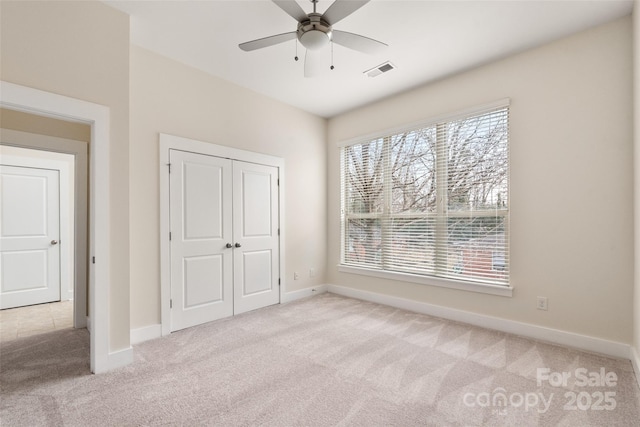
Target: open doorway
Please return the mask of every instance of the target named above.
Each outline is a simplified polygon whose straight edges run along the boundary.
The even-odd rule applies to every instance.
[[[3,185],[2,251],[3,273],[3,288],[0,296],[2,332],[2,341],[53,331],[68,327],[83,328],[87,326],[88,249],[88,146],[92,131],[89,125],[64,121],[0,108],[0,151]]]
[[[88,311],[87,328],[90,333],[90,370],[95,373],[101,373],[131,363],[133,356],[131,348],[110,352],[109,341],[109,297],[111,288],[110,277],[110,221],[111,223],[109,188],[109,140],[110,110],[105,106],[4,81],[0,81],[0,106],[9,110],[24,112],[42,117],[56,118],[66,122],[86,124],[91,127],[89,162],[90,167],[89,186],[89,242],[88,255],[90,259],[88,297]]]

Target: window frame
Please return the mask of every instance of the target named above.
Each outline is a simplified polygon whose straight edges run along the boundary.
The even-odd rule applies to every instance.
[[[380,218],[386,220],[401,217],[411,217],[436,218],[441,220],[459,215],[466,218],[470,217],[468,211],[461,211],[459,214],[450,210],[446,212],[446,207],[441,201],[441,194],[436,195],[440,200],[437,204],[437,212],[391,213],[387,208],[383,214],[363,213],[347,213],[345,209],[345,186],[344,161],[343,152],[346,147],[361,144],[367,144],[380,139],[386,141],[395,135],[430,127],[438,129],[444,124],[473,117],[478,115],[487,114],[497,110],[510,107],[510,100],[507,98],[449,114],[444,114],[424,120],[380,131],[341,142],[337,145],[340,149],[340,202],[341,206],[340,223],[340,261],[337,267],[339,272],[428,285],[469,291],[511,297],[513,292],[511,269],[506,284],[495,284],[469,279],[457,279],[435,275],[387,270],[382,267],[351,264],[345,264],[346,224],[348,220],[362,218]],[[510,196],[506,208],[487,211],[473,211],[473,218],[478,218],[482,216],[497,217],[504,217],[508,228]],[[436,165],[436,175],[441,178],[446,169]],[[437,185],[438,192],[446,191],[446,185]],[[507,259],[509,259],[511,250],[507,240]],[[509,190],[510,182],[509,173],[507,176],[507,187]],[[507,169],[509,166],[509,150],[507,154]],[[495,254],[491,255],[493,269]],[[437,142],[437,149],[441,149],[441,143]],[[442,267],[436,264],[434,270]],[[505,236],[509,240],[509,232]]]

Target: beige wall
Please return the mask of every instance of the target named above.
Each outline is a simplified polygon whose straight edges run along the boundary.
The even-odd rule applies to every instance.
[[[328,205],[329,213],[328,282],[453,308],[628,343],[632,341],[633,250],[632,90],[631,19],[627,17],[617,21],[438,82],[331,119],[328,128]],[[338,142],[380,130],[501,99],[511,97],[511,266],[514,295],[510,298],[386,280],[337,272],[340,244],[339,154]],[[546,296],[549,300],[549,311],[536,310],[536,296]]]
[[[326,121],[143,49],[131,47],[130,209],[131,239],[131,328],[135,329],[160,323],[159,184],[159,159],[158,134],[164,133],[281,157],[285,159],[285,180],[281,185],[285,190],[286,270],[282,277],[286,282],[286,291],[292,291],[323,283],[326,264]],[[311,280],[308,273],[312,266],[319,273]],[[300,271],[300,280],[293,281],[293,271]]]
[[[109,311],[109,350],[114,351],[129,347],[129,175],[129,16],[98,2],[19,1],[1,1],[0,5],[1,25],[1,61],[0,76],[2,80],[107,106],[110,110],[110,151],[111,247]]]
[[[0,126],[1,128],[69,139],[86,142],[89,142],[91,138],[91,127],[83,123],[75,123],[36,115],[17,111],[0,108]]]

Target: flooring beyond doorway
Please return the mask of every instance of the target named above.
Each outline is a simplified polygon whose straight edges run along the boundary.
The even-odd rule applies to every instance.
[[[73,300],[15,308],[0,311],[0,343],[12,341],[18,338],[22,338],[68,328],[73,328]]]

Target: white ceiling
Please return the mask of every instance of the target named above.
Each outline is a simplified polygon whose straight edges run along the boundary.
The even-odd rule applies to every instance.
[[[330,47],[326,47],[326,72],[315,78],[304,78],[304,49],[298,44],[299,61],[294,61],[297,41],[291,41],[252,52],[241,51],[237,44],[255,39],[296,30],[297,22],[269,0],[204,1],[200,0],[159,1],[105,0],[106,3],[131,15],[131,43],[137,45],[322,117],[330,117],[371,102],[517,52],[522,51],[629,14],[633,7],[633,0],[540,0],[534,1],[512,0],[493,1],[481,0],[466,1],[450,0],[373,0],[334,26],[335,29],[356,33],[387,43],[389,47],[382,54],[370,55],[350,50],[337,44],[334,48],[334,70],[330,71]],[[390,61],[398,68],[374,78],[367,77],[363,72],[386,61]],[[307,13],[313,9],[310,0],[296,0]],[[323,13],[333,0],[320,0],[317,11]]]

